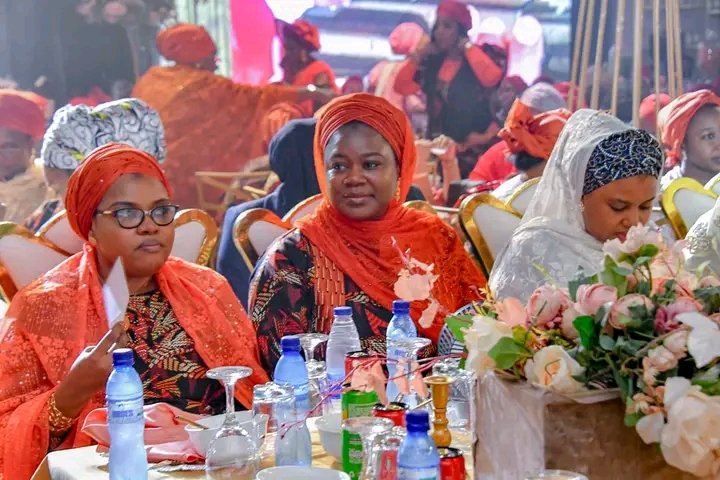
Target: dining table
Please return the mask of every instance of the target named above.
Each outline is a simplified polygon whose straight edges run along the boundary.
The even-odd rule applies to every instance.
[[[32,480],[109,480],[108,459],[107,454],[98,452],[96,445],[83,448],[60,450],[49,453],[33,475]],[[202,465],[190,466],[158,464],[150,464],[148,471],[148,480],[205,479],[205,473]],[[310,418],[308,422],[312,443],[312,467],[327,468],[338,470],[342,470],[342,465],[325,452],[320,442],[319,433],[315,424],[317,418]],[[465,462],[467,471],[466,478],[472,480],[472,460],[469,455],[469,445],[462,440],[462,445],[455,445],[465,451]],[[268,468],[274,465],[274,458],[270,456],[263,459],[261,468]],[[197,470],[187,471],[193,467]]]

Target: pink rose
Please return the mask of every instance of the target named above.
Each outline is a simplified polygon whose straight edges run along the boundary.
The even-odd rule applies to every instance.
[[[680,327],[680,323],[675,319],[679,314],[691,312],[698,312],[702,311],[702,305],[692,298],[680,296],[673,303],[667,306],[658,308],[655,318],[655,328],[658,333],[663,334],[675,330]]]
[[[572,306],[565,310],[562,315],[561,329],[564,337],[570,340],[575,340],[579,338],[579,334],[573,324],[574,320],[581,315]]]
[[[664,339],[663,344],[676,358],[680,359],[686,356],[689,333],[687,330],[677,330]]]
[[[674,354],[669,349],[664,346],[660,346],[650,350],[647,357],[650,361],[651,365],[655,367],[660,373],[665,372],[674,368],[677,366],[678,360]]]
[[[699,288],[703,288],[720,287],[720,280],[718,277],[714,276],[707,276],[703,278],[702,278],[699,283]]]
[[[653,305],[650,299],[643,295],[639,294],[631,294],[621,298],[612,305],[609,315],[609,323],[613,328],[621,330],[625,328],[622,322],[623,318],[632,318],[632,314],[629,308],[636,307],[644,307],[650,310]]]
[[[548,286],[541,286],[533,293],[528,302],[527,313],[538,327],[556,328],[562,321],[562,313],[565,309],[569,308],[572,304],[568,294],[564,290]]]
[[[529,322],[529,317],[522,303],[516,298],[509,297],[495,304],[496,311],[498,316],[498,320],[512,326],[520,325],[525,327]]]
[[[595,284],[593,285],[582,285],[578,288],[577,295],[577,301],[575,307],[581,315],[586,315],[595,316],[600,308],[607,303],[614,303],[617,299],[617,288],[601,284]]]

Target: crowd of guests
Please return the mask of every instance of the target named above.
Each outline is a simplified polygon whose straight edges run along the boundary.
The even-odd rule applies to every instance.
[[[84,249],[15,294],[0,326],[0,478],[28,479],[49,450],[87,445],[91,440],[79,430],[86,414],[103,403],[103,389],[111,367],[110,350],[124,345],[133,348],[147,403],[166,402],[193,413],[214,414],[222,410],[222,386],[204,377],[207,370],[220,365],[247,365],[255,374],[236,391],[237,402],[250,408],[252,385],[268,381],[280,354],[280,337],[292,334],[330,331],[334,306],[351,306],[364,349],[385,352],[385,333],[402,274],[430,277],[428,293],[410,299],[419,334],[437,342],[447,314],[490,294],[524,299],[549,276],[560,284],[582,269],[589,273],[601,264],[603,241],[625,237],[631,226],[649,223],[659,192],[674,178],[691,177],[704,183],[720,171],[720,98],[708,89],[657,99],[663,107],[656,119],[656,97],[643,102],[644,129],[633,128],[607,113],[568,106],[563,87],[542,80],[529,87],[516,77],[506,77],[506,55],[501,47],[469,43],[470,15],[463,3],[443,0],[431,35],[404,23],[390,36],[394,52],[408,57],[402,62],[382,62],[371,76],[369,94],[361,81],[339,91],[331,68],[313,55],[319,48],[318,29],[304,21],[277,24],[285,49],[283,82],[265,86],[239,85],[214,73],[216,46],[203,27],[181,24],[159,32],[156,48],[173,65],[151,67],[135,85],[131,97],[97,105],[66,105],[53,114],[49,128],[41,97],[24,91],[0,90],[0,201],[6,205],[3,219],[38,230],[53,216],[64,213],[74,233],[84,241]],[[177,209],[197,206],[194,173],[199,170],[240,171],[264,154],[281,181],[268,196],[227,209],[214,270],[171,257]],[[453,227],[431,213],[402,205],[411,198],[439,205],[453,205],[449,186],[469,178],[502,200],[527,181],[541,179],[523,219],[486,279]],[[271,245],[251,272],[244,264],[232,239],[233,224],[242,212],[259,207],[281,216],[314,194],[322,197],[319,207]],[[109,330],[103,307],[102,284],[116,259],[122,258],[131,297],[125,320]],[[697,263],[719,273],[717,207],[692,229],[689,250]],[[442,178],[431,184],[427,166],[434,155]]]

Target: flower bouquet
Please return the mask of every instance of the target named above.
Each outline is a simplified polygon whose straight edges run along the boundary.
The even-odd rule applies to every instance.
[[[537,289],[525,305],[513,298],[485,302],[474,317],[449,319],[450,329],[461,330],[468,353],[466,367],[484,375],[478,390],[476,478],[515,479],[546,466],[580,471],[594,478],[641,478],[645,479],[720,478],[720,279],[684,269],[683,241],[671,246],[664,245],[660,234],[645,227],[633,227],[624,241],[613,240],[604,244],[605,259],[599,274],[579,277],[564,287],[549,283]],[[509,465],[517,470],[509,475],[502,473]],[[637,435],[628,434],[627,426],[636,429]]]

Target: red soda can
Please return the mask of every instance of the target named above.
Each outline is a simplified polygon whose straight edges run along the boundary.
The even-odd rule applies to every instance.
[[[438,452],[440,457],[440,480],[463,480],[466,478],[465,463],[463,453],[459,450],[455,448],[438,448]]]
[[[372,416],[376,417],[389,419],[398,427],[405,427],[405,416],[408,410],[408,406],[404,403],[398,402],[392,402],[386,406],[380,403],[375,405],[372,412]]]
[[[347,353],[345,357],[345,361],[344,365],[345,369],[345,375],[347,376],[353,369],[353,361],[357,361],[372,358],[372,355],[365,351],[353,351]]]

